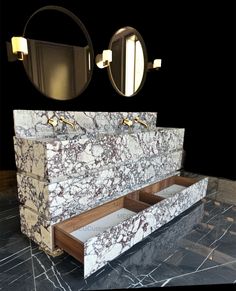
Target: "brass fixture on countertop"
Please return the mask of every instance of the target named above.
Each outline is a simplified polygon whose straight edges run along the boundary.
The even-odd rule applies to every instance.
[[[59,120],[65,123],[66,124],[70,125],[74,130],[75,128],[75,123],[73,123],[73,122],[66,119],[65,119],[62,115]]]
[[[122,124],[125,125],[127,125],[129,127],[133,125],[133,121],[128,119],[129,118],[125,118],[122,120]]]
[[[57,126],[58,123],[57,120],[50,118],[50,120],[49,118],[47,123],[53,126],[53,127]]]
[[[134,118],[134,122],[139,123],[147,128],[148,128],[148,127],[147,123],[140,119],[138,115],[137,117]]]

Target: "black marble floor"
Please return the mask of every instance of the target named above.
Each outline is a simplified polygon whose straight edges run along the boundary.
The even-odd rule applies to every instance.
[[[17,205],[6,208],[0,209],[0,290],[31,290],[43,291],[52,290],[86,290],[134,288],[170,286],[186,286],[225,284],[236,287],[236,249],[236,205],[224,203],[208,197],[199,202],[174,220],[158,230],[87,279],[83,280],[83,267],[77,260],[66,254],[53,258],[41,251],[36,245],[20,232],[19,214]]]

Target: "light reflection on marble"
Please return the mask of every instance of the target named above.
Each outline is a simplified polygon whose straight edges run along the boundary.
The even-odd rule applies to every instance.
[[[16,208],[0,212],[0,290],[49,290],[94,290],[105,289],[171,286],[228,284],[236,282],[236,246],[235,242],[236,228],[236,206],[216,201],[208,197],[193,206],[175,219],[150,235],[145,239],[92,275],[85,280],[83,278],[83,265],[67,254],[53,258],[46,254],[20,232],[18,209]]]

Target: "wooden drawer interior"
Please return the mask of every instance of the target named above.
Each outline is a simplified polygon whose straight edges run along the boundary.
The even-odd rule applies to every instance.
[[[54,226],[54,244],[73,256],[82,263],[84,262],[84,242],[109,228],[118,224],[133,216],[137,213],[167,198],[177,192],[179,192],[197,182],[198,180],[196,179],[178,176],[173,176],[128,194],[127,195],[97,207],[59,223]]]
[[[142,201],[135,200],[125,196],[109,202],[71,218],[59,223],[54,226],[54,244],[67,252],[83,263],[84,255],[84,242],[90,238],[123,221],[131,217],[137,213],[149,207],[151,205]]]
[[[187,177],[177,176],[173,176],[161,181],[145,187],[129,194],[126,196],[128,197],[135,200],[153,205],[159,202],[164,199],[165,199],[174,194],[181,191],[195,183],[198,182],[198,179],[191,178]]]

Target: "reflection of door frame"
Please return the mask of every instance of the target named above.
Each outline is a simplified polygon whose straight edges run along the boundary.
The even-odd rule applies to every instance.
[[[55,97],[50,95],[46,84],[47,84],[45,68],[43,58],[44,60],[44,53],[43,49],[52,48],[58,51],[58,47],[64,49],[69,56],[69,66],[68,64],[69,71],[68,78],[69,82],[67,82],[67,89],[71,97],[76,97],[83,89],[87,83],[89,76],[90,72],[88,68],[89,59],[89,51],[88,46],[84,47],[72,46],[68,45],[37,40],[28,39],[28,45],[30,53],[29,52],[28,59],[29,60],[25,59],[24,64],[27,73],[29,77],[33,83],[41,92],[50,97],[54,98]],[[81,58],[78,58],[78,49],[83,53]],[[79,68],[78,63],[83,63],[83,69]],[[80,81],[78,84],[78,79]],[[62,97],[58,99],[63,99]],[[80,73],[83,72],[83,74]]]
[[[121,66],[120,70],[121,76],[121,89],[120,87],[121,92],[125,92],[125,82],[126,74],[125,76],[126,58],[126,39],[132,36],[133,34],[136,38],[136,42],[138,39],[136,35],[135,36],[135,31],[130,31],[130,28],[128,31],[124,30],[113,36],[112,41],[113,42],[115,42],[121,40]]]
[[[46,76],[45,72],[45,68],[43,63],[44,54],[43,49],[47,48],[51,48],[55,49],[55,47],[58,48],[58,46],[62,48],[62,47],[66,49],[67,51],[70,50],[70,59],[74,60],[74,56],[73,47],[55,43],[50,43],[50,42],[28,39],[28,42],[30,50],[29,56],[31,62],[28,63],[28,68],[30,73],[30,77],[35,85],[38,84],[38,87],[42,92],[46,92],[46,96],[48,94],[47,89],[47,85],[46,87],[47,80],[45,80]],[[71,94],[75,92],[74,80],[71,79],[70,86]],[[70,75],[73,76],[75,72],[74,62],[75,61],[71,62],[71,70]]]

